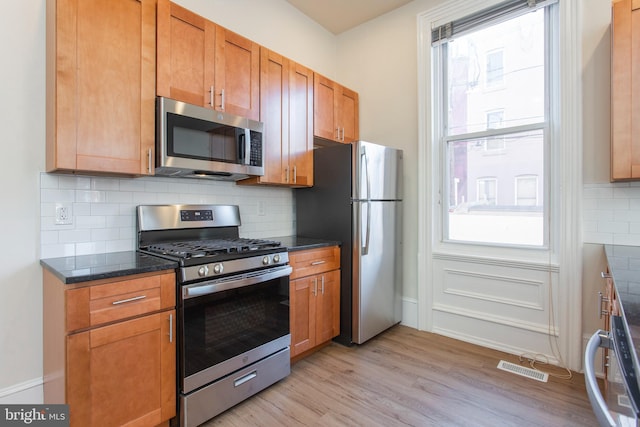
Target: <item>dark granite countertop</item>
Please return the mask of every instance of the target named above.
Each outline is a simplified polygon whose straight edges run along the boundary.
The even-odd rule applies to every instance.
[[[52,272],[65,284],[73,284],[83,282],[131,275],[177,268],[176,262],[133,251],[64,257],[59,258],[41,259],[40,264]]]
[[[605,245],[605,252],[609,268],[615,285],[616,293],[622,311],[628,325],[636,355],[640,354],[640,246]]]
[[[51,271],[65,284],[70,284],[137,274],[178,268],[176,262],[133,251],[86,255],[44,259],[40,261],[41,265]],[[340,245],[340,242],[334,241],[293,236],[270,237],[269,240],[279,241],[291,251],[301,250]]]
[[[303,237],[292,235],[294,236],[289,236],[269,237],[268,240],[280,241],[282,245],[287,247],[291,251],[297,251],[301,250],[332,246],[340,246],[342,242],[336,241]]]

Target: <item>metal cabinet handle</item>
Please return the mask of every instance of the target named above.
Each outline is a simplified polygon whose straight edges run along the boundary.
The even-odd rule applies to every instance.
[[[221,103],[220,107],[224,112],[225,108],[225,91],[223,88],[221,91]]]
[[[315,266],[323,264],[327,261],[324,260],[319,260],[321,261],[315,261],[310,264],[313,266]]]
[[[171,313],[169,316],[169,341],[170,343],[173,342],[173,316]]]
[[[612,278],[612,275],[608,273],[602,272],[601,271],[601,276],[603,279],[607,279]]]
[[[599,298],[598,303],[598,307],[597,307],[599,318],[603,318],[603,315],[609,315],[609,313],[607,310],[603,310],[602,306],[603,302],[610,302],[610,298],[604,297],[601,291],[598,292]]]
[[[293,173],[293,183],[296,184],[297,182],[297,168],[294,164]]]
[[[140,300],[146,298],[146,295],[140,295],[142,296],[138,296],[126,299],[116,301],[112,302],[112,305],[117,305],[121,304],[135,301]]]
[[[257,371],[253,371],[235,380],[234,381],[234,387],[237,387],[257,377]]]
[[[152,150],[150,147],[148,150],[148,172],[150,176],[152,173]]]
[[[285,169],[285,183],[289,183],[289,169],[287,166]]]
[[[211,107],[214,107],[214,95],[215,97],[214,87],[212,84],[210,87],[210,92],[209,90],[210,96],[210,102]]]
[[[321,290],[323,296],[325,292],[325,277],[323,276],[321,276]]]
[[[314,296],[317,295],[317,278],[318,277],[314,278],[314,287],[313,292],[312,290]]]

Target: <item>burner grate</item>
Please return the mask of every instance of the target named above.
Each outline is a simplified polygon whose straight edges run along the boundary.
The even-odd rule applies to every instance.
[[[232,239],[218,239],[187,241],[183,241],[153,244],[148,246],[147,250],[151,252],[163,255],[169,255],[181,258],[195,258],[207,256],[242,253],[280,247],[281,243],[276,241],[257,239],[236,238]]]

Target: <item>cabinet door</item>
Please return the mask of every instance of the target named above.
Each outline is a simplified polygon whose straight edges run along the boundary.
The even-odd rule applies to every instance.
[[[328,341],[339,334],[339,319],[340,301],[339,297],[340,291],[340,270],[336,270],[320,275],[318,279],[318,288],[316,300],[316,312],[317,316],[316,327],[316,343],[319,344]]]
[[[66,329],[68,333],[119,321],[161,310],[175,307],[175,275],[173,271],[168,273],[148,273],[140,275],[123,277],[122,280],[112,279],[107,283],[65,290],[65,299]]]
[[[339,93],[338,112],[338,123],[340,130],[340,142],[347,143],[359,140],[359,102],[357,93],[342,86]]]
[[[135,421],[136,425],[157,425],[175,416],[176,412],[175,379],[175,309],[67,336],[67,401],[69,405],[72,426],[106,425],[123,425]]]
[[[313,347],[316,341],[316,306],[315,302],[317,290],[317,276],[312,276],[290,281],[290,318],[291,340],[291,357],[295,356]]]
[[[613,4],[612,31],[612,92],[611,109],[612,119],[611,162],[611,180],[640,179],[640,75],[637,70],[640,69],[640,55],[637,51],[640,47],[640,9],[634,9],[632,0],[621,0]]]
[[[200,16],[186,9],[167,0],[158,0],[157,17],[157,95],[200,106],[212,108],[213,102],[213,97],[216,25]]]
[[[47,171],[62,170],[140,175],[152,173],[151,159],[155,135],[155,56],[156,0],[58,0],[48,3],[48,18],[47,91]]]
[[[239,35],[217,25],[216,32],[215,75],[215,109],[259,121],[260,114],[259,110],[260,54],[260,49],[259,45]]]
[[[286,183],[286,175],[288,163],[288,148],[289,106],[288,102],[289,96],[289,61],[280,55],[265,48],[261,48],[261,57],[260,99],[261,99],[260,119],[265,125],[263,136],[265,145],[265,172],[263,176],[258,178],[258,182],[262,183],[281,184]]]
[[[299,278],[318,274],[340,268],[340,247],[336,246],[325,247],[296,251],[289,253],[289,258],[290,264],[293,270],[290,276],[291,280]]]
[[[336,122],[336,90],[334,82],[318,74],[314,74],[314,135],[318,137],[330,140],[338,140],[338,126]]]
[[[313,72],[307,68],[292,62],[290,67],[289,92],[289,158],[289,184],[300,187],[313,185]]]
[[[314,81],[314,135],[318,137],[344,143],[349,143],[359,139],[359,102],[357,93],[330,80],[320,75],[315,74]]]
[[[274,184],[301,187],[313,185],[313,72],[306,68],[274,52],[262,47],[261,52],[260,79],[260,119],[265,125],[264,135],[265,147],[265,174],[261,177],[252,177],[239,183],[244,184]]]

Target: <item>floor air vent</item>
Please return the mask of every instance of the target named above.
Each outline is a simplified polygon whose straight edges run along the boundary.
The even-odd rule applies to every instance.
[[[533,379],[543,382],[548,382],[548,374],[537,370],[525,367],[512,363],[501,360],[498,365],[497,368],[502,370]]]

